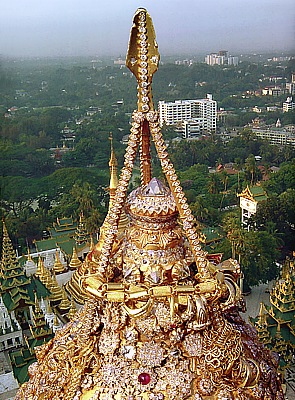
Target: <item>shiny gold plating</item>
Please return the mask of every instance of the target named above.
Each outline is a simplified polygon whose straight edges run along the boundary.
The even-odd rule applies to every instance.
[[[20,388],[15,400],[183,400],[283,400],[282,392],[271,356],[262,349],[253,335],[239,318],[237,309],[242,296],[238,284],[240,268],[234,259],[217,266],[209,263],[201,246],[194,219],[168,154],[159,125],[158,113],[154,111],[151,92],[151,78],[158,66],[159,56],[152,22],[146,10],[140,8],[135,15],[126,63],[138,80],[138,110],[133,113],[131,132],[117,189],[104,225],[103,239],[87,257],[87,267],[80,283],[89,297],[84,306],[62,330],[57,332],[54,340],[36,350],[38,363],[30,367],[31,380]],[[151,135],[169,188],[151,180],[149,145]],[[140,152],[142,187],[130,195],[126,203],[127,191],[138,148]],[[123,236],[118,235],[118,224],[125,202],[130,216],[130,225]]]

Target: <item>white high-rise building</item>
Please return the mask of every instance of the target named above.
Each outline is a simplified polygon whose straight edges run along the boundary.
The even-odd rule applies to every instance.
[[[212,99],[212,95],[208,94],[206,99],[186,100],[180,100],[173,102],[160,101],[158,105],[160,124],[161,126],[165,125],[179,125],[184,137],[189,138],[204,133],[213,133],[216,131],[217,109],[217,102]]]
[[[206,55],[205,59],[205,63],[212,66],[215,65],[232,65],[237,66],[239,62],[239,58],[237,56],[233,56],[229,55],[228,51],[220,51],[217,53],[213,53]]]
[[[293,111],[295,108],[295,101],[294,103],[292,97],[288,97],[284,103],[283,104],[283,111],[284,113],[287,112]]]

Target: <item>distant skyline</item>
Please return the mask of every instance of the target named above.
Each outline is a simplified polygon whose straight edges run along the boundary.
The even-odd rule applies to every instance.
[[[36,57],[53,56],[125,56],[133,15],[138,7],[145,7],[151,15],[155,26],[160,53],[164,55],[179,54],[195,54],[215,52],[227,49],[233,56],[243,52],[295,52],[295,0],[209,0],[205,1],[189,0],[130,0],[126,1],[118,0],[101,1],[97,0],[37,0],[16,0],[12,2],[2,2],[0,17],[0,55],[17,57],[30,56]]]

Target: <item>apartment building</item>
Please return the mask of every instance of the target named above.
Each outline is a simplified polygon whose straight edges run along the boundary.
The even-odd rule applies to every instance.
[[[283,110],[284,114],[285,112],[289,112],[295,109],[295,103],[293,101],[292,97],[288,97],[284,103],[283,101]]]
[[[295,135],[287,131],[277,130],[275,130],[253,129],[253,131],[256,135],[258,138],[267,140],[271,143],[269,144],[280,145],[290,145],[295,146]]]
[[[213,99],[211,94],[209,93],[205,99],[187,100],[178,100],[174,102],[159,101],[158,105],[160,124],[161,126],[165,125],[178,125],[179,130],[182,132],[184,138],[188,138],[197,135],[205,133],[213,133],[216,131],[217,109],[217,102]]]
[[[205,59],[205,63],[212,66],[215,65],[232,65],[237,66],[239,62],[239,61],[238,57],[229,55],[228,51],[222,50],[217,53],[213,53],[206,55]]]

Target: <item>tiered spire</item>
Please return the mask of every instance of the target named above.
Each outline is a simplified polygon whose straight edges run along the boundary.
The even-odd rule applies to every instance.
[[[60,259],[59,255],[59,251],[57,250],[56,249],[55,262],[53,268],[56,274],[59,274],[65,272],[65,268]]]
[[[48,290],[49,288],[51,295],[50,293],[49,299],[52,304],[56,305],[60,302],[62,301],[63,295],[61,287],[58,284],[54,270],[52,271],[52,275],[48,284]]]
[[[67,316],[69,319],[70,320],[74,317],[77,311],[77,307],[76,307],[73,297],[71,299],[71,306],[69,312],[68,311]]]
[[[263,317],[260,316],[255,319],[250,319],[252,324],[256,327],[260,340],[271,349],[279,353],[281,357],[280,366],[283,371],[289,364],[291,358],[295,350],[295,278],[294,261],[291,259],[287,259],[282,268],[282,277],[276,281],[276,283],[270,294],[270,306],[262,305],[263,309]],[[263,318],[263,331],[261,328],[261,319]]]
[[[56,332],[56,331],[60,330],[62,327],[62,325],[59,319],[55,313],[54,321],[52,329],[53,329],[54,335]]]
[[[26,259],[25,266],[25,270],[28,276],[29,275],[33,275],[31,274],[36,273],[36,264],[32,258],[29,247],[28,249],[27,260]]]
[[[257,321],[255,324],[255,325],[260,342],[264,344],[265,345],[267,345],[271,343],[271,338],[269,333],[267,329],[266,316],[266,312],[265,307],[263,303],[260,303],[260,307],[259,316]]]
[[[52,331],[47,324],[43,313],[41,309],[40,308],[37,296],[35,295],[35,302],[34,309],[32,312],[32,325],[30,325],[30,329],[32,337],[28,339],[30,343],[33,348],[37,345],[43,344],[46,341],[53,337]]]
[[[62,287],[62,300],[58,306],[59,311],[60,309],[61,314],[67,313],[69,310],[71,306],[71,303],[67,296],[66,292],[64,287]]]
[[[0,271],[0,295],[2,295],[3,301],[9,312],[18,308],[23,308],[35,304],[30,293],[30,287],[31,281],[25,274],[22,266],[18,264],[11,240],[10,240],[6,226],[3,220],[3,232],[2,255]]]
[[[87,299],[87,294],[80,284],[80,278],[86,274],[89,267],[86,259],[81,266],[76,269],[73,274],[71,278],[66,284],[65,286],[66,290],[75,301],[79,304],[84,304],[86,297]]]
[[[75,270],[81,266],[82,264],[81,260],[78,257],[76,248],[74,246],[72,256],[69,266],[71,270]]]
[[[89,238],[89,234],[88,234],[84,224],[84,218],[83,213],[81,210],[79,218],[79,222],[74,236],[75,241],[77,246],[79,246],[86,243],[87,242]]]

